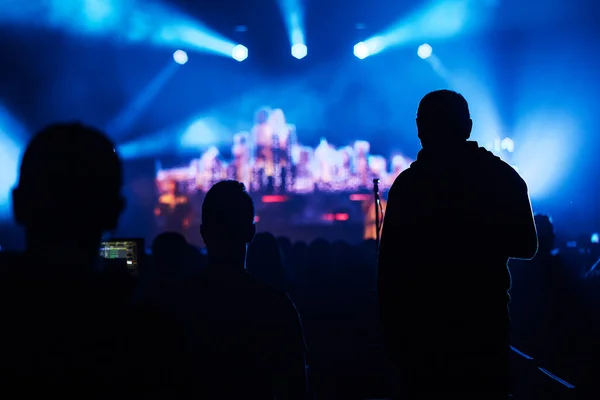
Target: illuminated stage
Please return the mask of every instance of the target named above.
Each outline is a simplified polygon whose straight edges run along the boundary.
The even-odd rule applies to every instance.
[[[401,172],[410,165],[411,160],[400,154],[394,154],[388,159],[380,155],[371,154],[369,142],[359,140],[339,148],[334,147],[323,137],[315,148],[303,145],[297,140],[295,126],[287,124],[282,110],[261,109],[255,116],[255,123],[250,132],[241,132],[234,135],[230,150],[231,158],[226,158],[216,146],[210,147],[197,158],[192,159],[183,167],[166,169],[157,163],[156,180],[158,192],[158,202],[155,213],[159,230],[177,230],[197,232],[194,228],[200,221],[200,210],[204,195],[214,183],[226,179],[236,180],[244,183],[255,202],[259,229],[299,239],[314,239],[321,234],[331,239],[331,231],[339,230],[335,237],[356,241],[363,238],[366,214],[373,202],[373,178],[381,179],[381,190],[385,192]],[[187,235],[192,241],[195,235]]]
[[[325,238],[329,240],[345,240],[352,243],[356,243],[364,239],[365,231],[365,223],[368,218],[365,213],[373,202],[373,193],[337,193],[314,193],[310,195],[300,194],[278,195],[269,195],[251,194],[255,203],[256,211],[256,221],[258,231],[268,231],[280,236],[285,236],[294,240],[311,241],[317,238]],[[197,193],[192,200],[193,218],[188,229],[182,231],[192,243],[202,245],[198,234],[201,214],[201,206],[204,193]]]

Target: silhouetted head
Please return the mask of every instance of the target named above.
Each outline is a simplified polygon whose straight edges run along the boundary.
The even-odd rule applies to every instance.
[[[21,162],[19,183],[13,191],[13,209],[16,222],[26,229],[28,236],[36,236],[38,241],[50,241],[55,242],[65,240],[82,242],[93,241],[89,245],[97,249],[100,238],[103,232],[115,229],[125,202],[121,195],[122,179],[122,166],[113,144],[101,131],[77,123],[52,125],[37,133],[27,147]]]
[[[453,91],[447,90],[439,90],[431,92],[424,96],[419,105],[417,115],[417,121],[418,135],[421,141],[423,148],[440,148],[459,145],[469,139],[472,128],[472,122],[467,102],[463,96]]]
[[[160,276],[177,275],[185,268],[186,258],[189,244],[182,234],[175,232],[165,232],[158,235],[154,240],[152,244],[152,267],[153,273]]]
[[[538,235],[538,254],[548,253],[554,249],[555,243],[555,237],[554,226],[552,222],[552,218],[550,216],[542,214],[536,214],[534,218]]]
[[[256,231],[254,222],[255,212],[253,200],[247,192],[243,183],[231,180],[226,180],[213,185],[206,195],[202,207],[202,216],[201,233],[209,254],[210,263],[214,263],[217,257],[223,262],[229,263],[233,262],[237,263],[245,259],[247,246],[254,238]]]

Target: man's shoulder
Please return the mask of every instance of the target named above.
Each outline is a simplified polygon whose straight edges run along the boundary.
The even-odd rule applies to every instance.
[[[488,157],[487,156],[484,162],[486,163],[488,167],[487,169],[493,171],[492,173],[496,176],[496,180],[498,183],[503,182],[506,184],[515,185],[524,188],[526,191],[526,184],[524,180],[520,175],[516,168],[500,158],[494,155],[492,155]]]
[[[289,297],[286,292],[282,291],[263,282],[250,274],[247,274],[247,278],[249,283],[253,286],[257,293],[260,293],[261,298],[273,305],[273,306],[287,308],[291,307],[295,308],[294,304]]]
[[[288,320],[293,319],[298,319],[299,315],[296,307],[293,301],[288,294],[284,291],[271,286],[248,274],[248,277],[255,289],[255,294],[265,311],[268,310],[272,313],[275,313]]]
[[[400,173],[396,178],[390,188],[390,192],[393,192],[401,190],[405,190],[409,188],[415,184],[418,172],[415,168],[409,167]]]
[[[478,164],[486,165],[501,173],[513,176],[519,176],[519,175],[515,168],[501,158],[490,151],[483,147],[478,147],[474,149],[476,153],[476,157],[474,157]]]

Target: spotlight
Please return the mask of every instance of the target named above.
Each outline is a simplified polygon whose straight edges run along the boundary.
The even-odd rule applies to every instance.
[[[232,58],[239,62],[241,62],[248,58],[248,49],[244,46],[240,44],[239,44],[233,48],[232,53]]]
[[[297,43],[292,46],[291,51],[292,56],[296,58],[297,59],[301,59],[307,56],[307,47],[306,45],[301,43]]]
[[[188,56],[186,52],[182,50],[178,50],[173,53],[173,55],[174,61],[179,64],[182,65],[186,64],[188,60]]]
[[[432,48],[429,44],[425,43],[418,47],[417,54],[420,58],[425,60],[425,59],[429,58],[432,54]]]
[[[600,242],[600,235],[597,233],[593,233],[590,240],[592,244],[599,244]]]
[[[354,55],[361,60],[364,59],[370,55],[370,52],[368,46],[363,42],[358,42],[354,47]]]
[[[502,151],[503,150],[504,150],[508,152],[513,153],[515,147],[514,142],[511,138],[507,137],[501,141],[500,147]]]

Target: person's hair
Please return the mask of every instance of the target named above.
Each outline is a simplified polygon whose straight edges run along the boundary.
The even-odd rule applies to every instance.
[[[113,143],[99,130],[77,123],[50,125],[35,135],[26,148],[21,162],[19,182],[13,193],[13,205],[17,222],[27,227],[54,224],[64,227],[84,227],[92,229],[110,230],[114,228],[124,203],[120,193],[123,181],[121,161],[115,150]]]
[[[424,146],[438,143],[442,144],[464,142],[470,137],[472,126],[468,104],[464,97],[460,94],[456,92],[448,90],[438,90],[429,93],[423,97],[418,106],[417,117],[418,134]]]
[[[206,195],[202,207],[202,216],[203,236],[209,235],[209,240],[224,242],[242,242],[246,243],[251,242],[253,235],[255,212],[254,204],[243,183],[231,180],[227,180],[219,182],[212,186]],[[206,236],[205,239],[206,244],[209,245]]]

